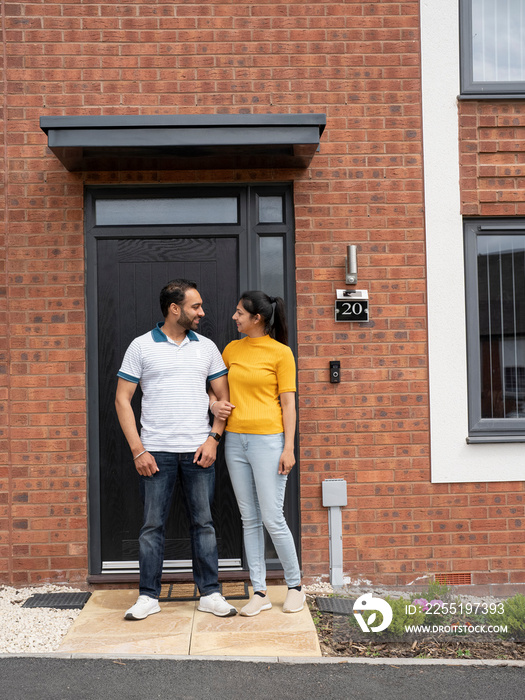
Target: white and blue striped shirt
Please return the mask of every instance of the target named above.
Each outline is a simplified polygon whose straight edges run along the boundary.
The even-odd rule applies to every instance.
[[[118,376],[123,379],[141,385],[143,393],[141,411],[141,438],[146,451],[193,452],[207,439],[210,429],[208,413],[209,399],[206,390],[206,382],[227,374],[227,369],[215,344],[207,338],[190,330],[179,346],[165,335],[161,329],[163,323],[159,323],[155,329],[133,340],[125,354]]]

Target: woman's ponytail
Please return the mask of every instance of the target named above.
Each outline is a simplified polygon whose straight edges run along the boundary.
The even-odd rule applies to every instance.
[[[271,335],[278,341],[288,346],[288,327],[286,315],[286,309],[284,301],[281,297],[275,297],[275,307]]]

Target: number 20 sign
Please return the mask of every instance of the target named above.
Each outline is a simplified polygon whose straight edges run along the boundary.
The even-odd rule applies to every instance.
[[[369,306],[368,295],[366,291],[356,291],[355,293],[347,296],[345,291],[345,298],[340,298],[340,294],[338,290],[338,298],[335,302],[335,322],[347,322],[352,321],[365,322],[369,322]]]

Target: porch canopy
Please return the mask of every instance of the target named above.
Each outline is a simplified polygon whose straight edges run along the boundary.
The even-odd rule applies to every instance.
[[[199,115],[91,116],[46,116],[40,118],[40,127],[47,134],[49,148],[69,171],[148,170],[166,169],[174,170],[250,168],[307,168],[319,146],[320,138],[326,124],[326,114],[259,114]]]

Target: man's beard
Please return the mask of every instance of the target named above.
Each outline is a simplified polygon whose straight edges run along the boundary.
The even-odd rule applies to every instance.
[[[178,320],[179,325],[186,330],[195,330],[198,325],[198,317],[192,320],[189,316],[185,314],[184,310],[181,308],[180,314],[180,318]]]

